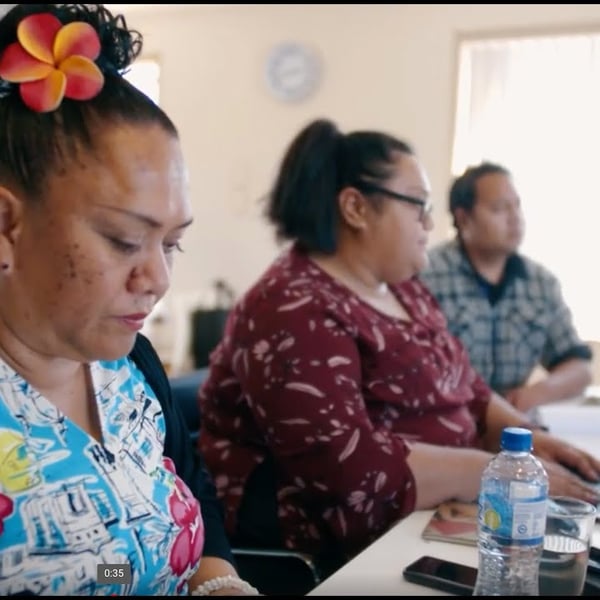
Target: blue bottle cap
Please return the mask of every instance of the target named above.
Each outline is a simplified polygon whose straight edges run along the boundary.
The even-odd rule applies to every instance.
[[[532,432],[528,429],[520,427],[507,427],[503,429],[501,439],[501,448],[504,450],[522,452],[522,451],[529,452],[532,448]]]

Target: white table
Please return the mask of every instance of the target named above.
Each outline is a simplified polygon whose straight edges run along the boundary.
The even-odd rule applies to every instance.
[[[400,522],[361,553],[309,593],[308,595],[325,596],[376,596],[397,595],[417,596],[450,595],[405,581],[402,574],[403,568],[421,556],[426,554],[477,567],[477,551],[474,547],[448,543],[422,540],[421,533],[433,511],[417,511]]]
[[[421,534],[433,511],[416,511],[400,522],[361,553],[308,594],[316,596],[357,596],[397,595],[416,596],[451,595],[430,588],[410,583],[403,579],[402,571],[409,564],[423,555],[430,555],[471,566],[477,567],[478,557],[476,547],[445,542],[423,540]],[[592,433],[581,433],[568,434],[562,431],[560,436],[600,457],[600,406],[597,415],[599,427]],[[597,523],[593,544],[600,547],[600,525]],[[588,429],[589,421],[585,421],[584,428]]]

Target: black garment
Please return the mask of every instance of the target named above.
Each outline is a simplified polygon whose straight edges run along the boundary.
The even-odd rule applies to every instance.
[[[276,480],[277,481],[276,465],[271,455],[267,455],[263,461],[256,467],[246,483],[242,500],[237,515],[237,530],[231,537],[235,546],[286,550],[277,515],[278,511]],[[349,557],[345,556],[338,542],[331,536],[323,539],[320,551],[312,556],[316,568],[321,579],[324,579],[340,568],[348,561]],[[324,536],[327,529],[324,524],[320,527]],[[314,522],[319,522],[319,518],[316,514],[312,517]]]
[[[166,427],[164,455],[174,460],[177,473],[183,480],[200,503],[205,531],[205,539],[203,555],[222,558],[235,565],[230,546],[224,527],[222,506],[216,494],[216,488],[206,467],[202,455],[194,446],[180,409],[173,401],[169,381],[158,356],[149,340],[139,333],[135,344],[129,356],[143,373],[155,393],[163,411]]]
[[[504,271],[500,281],[495,284],[491,283],[480,274],[471,263],[467,254],[463,248],[463,253],[465,257],[473,267],[473,271],[476,279],[491,305],[495,305],[500,300],[510,283],[519,277],[526,279],[527,275],[526,267],[522,258],[518,255],[514,254],[509,257],[506,262]]]

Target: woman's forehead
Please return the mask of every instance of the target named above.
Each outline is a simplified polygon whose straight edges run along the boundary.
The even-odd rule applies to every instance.
[[[395,183],[404,188],[408,188],[428,195],[430,192],[430,185],[427,173],[418,158],[412,154],[397,152],[394,161],[394,170],[389,180],[390,183]]]
[[[61,172],[57,171],[49,177],[44,188],[44,202],[48,216],[74,218],[81,217],[86,219],[103,214],[108,218],[128,222],[127,213],[144,215],[169,228],[190,220],[192,213],[189,195],[187,174],[178,139],[158,127],[147,129],[141,136],[139,130],[112,132],[102,136],[91,150],[82,151]]]
[[[187,181],[187,174],[178,140],[159,126],[112,127],[98,134],[91,148],[80,148],[75,160],[69,160],[65,167],[49,177],[50,187],[64,191],[94,189],[101,195],[108,195],[118,192],[127,195],[143,191],[150,192],[155,186],[158,190],[170,185],[183,187]]]

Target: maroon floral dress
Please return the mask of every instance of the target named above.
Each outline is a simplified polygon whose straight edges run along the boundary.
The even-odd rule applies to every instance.
[[[360,550],[415,508],[415,482],[406,460],[414,441],[457,447],[479,446],[491,390],[471,367],[464,347],[447,330],[446,321],[433,297],[417,278],[392,288],[412,320],[398,319],[377,311],[323,271],[293,246],[281,255],[231,312],[223,340],[211,356],[211,373],[199,395],[204,424],[199,441],[225,506],[228,531],[233,532],[245,482],[256,465],[270,452],[285,477],[278,483],[279,520],[289,548],[313,551],[318,547],[325,526],[351,556]]]

